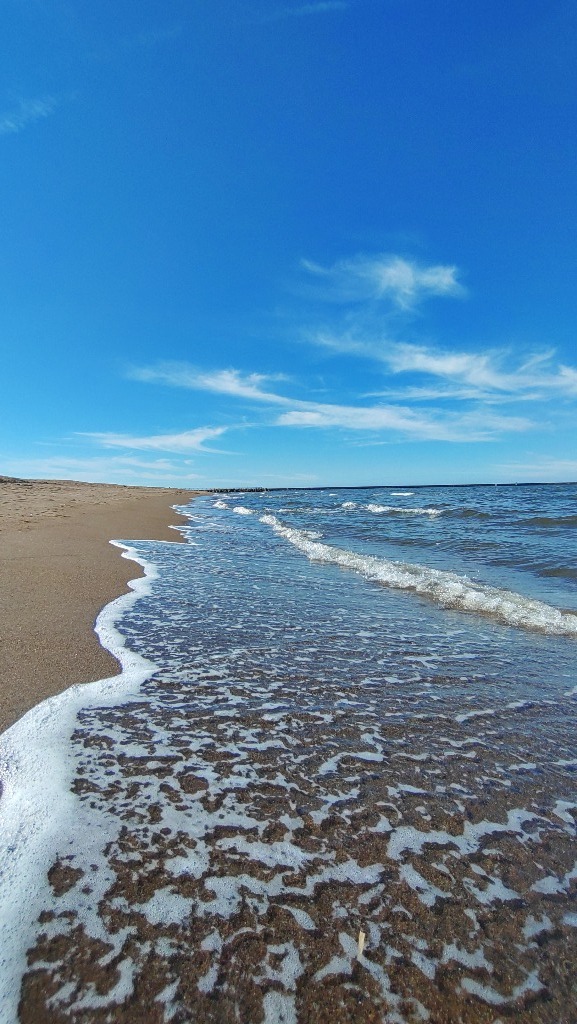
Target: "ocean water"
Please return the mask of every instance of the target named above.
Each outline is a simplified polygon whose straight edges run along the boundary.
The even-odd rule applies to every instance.
[[[577,715],[577,485],[297,490],[206,495],[185,508],[184,544],[140,542],[122,547],[147,570],[132,594],[112,603],[99,617],[98,632],[124,664],[121,677],[74,689],[38,707],[0,738],[0,869],[0,1021],[231,1021],[276,1024],[311,1021],[556,1022],[577,1020],[574,972],[577,950]]]

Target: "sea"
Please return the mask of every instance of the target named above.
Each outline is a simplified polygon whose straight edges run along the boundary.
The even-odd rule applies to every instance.
[[[218,1022],[288,1024],[357,1022],[464,1024],[577,1021],[577,483],[540,485],[336,488],[208,493],[181,508],[183,543],[114,541],[144,572],[130,592],[104,608],[95,626],[101,640],[123,664],[119,676],[70,689],[38,706],[0,737],[0,1016],[2,1024]]]

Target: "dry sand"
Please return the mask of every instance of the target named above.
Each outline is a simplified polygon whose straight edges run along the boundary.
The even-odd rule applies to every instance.
[[[138,565],[121,557],[121,551],[109,543],[111,539],[155,539],[179,542],[180,534],[170,526],[184,522],[170,506],[187,503],[195,492],[183,490],[45,480],[24,480],[0,477],[0,732],[37,703],[75,683],[87,682],[112,675],[119,670],[116,660],[100,646],[92,625],[103,605],[127,590],[127,581],[142,574]]]

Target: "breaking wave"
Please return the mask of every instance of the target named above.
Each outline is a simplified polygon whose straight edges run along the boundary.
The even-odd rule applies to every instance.
[[[411,591],[429,599],[445,608],[487,616],[504,624],[551,635],[577,637],[577,614],[559,609],[509,590],[497,588],[476,582],[467,577],[417,564],[395,561],[342,549],[315,541],[307,532],[284,526],[274,515],[264,514],[259,519],[300,550],[311,560],[339,566],[359,573],[368,580],[390,588]]]
[[[382,505],[370,503],[365,506],[366,510],[373,513],[388,513],[397,514],[420,515],[427,515],[432,517],[436,517],[442,514],[439,509],[428,507],[420,508],[422,507],[411,508],[386,505]]]

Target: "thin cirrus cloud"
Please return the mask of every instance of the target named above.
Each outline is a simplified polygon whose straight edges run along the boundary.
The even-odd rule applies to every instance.
[[[524,418],[508,416],[492,416],[480,411],[461,413],[416,412],[408,407],[379,405],[367,406],[352,406],[311,403],[308,409],[297,409],[281,414],[276,422],[278,426],[331,428],[343,428],[356,431],[391,432],[411,440],[461,442],[478,442],[492,440],[504,432],[523,432],[530,428],[530,422]]]
[[[175,434],[164,434],[145,436],[134,436],[122,434],[93,432],[81,435],[90,438],[105,447],[150,451],[160,451],[178,453],[184,453],[193,451],[202,452],[219,453],[214,449],[206,447],[204,442],[220,436],[226,432],[227,427],[203,427]]]
[[[346,315],[337,329],[311,329],[303,335],[308,342],[339,355],[351,355],[381,363],[392,376],[412,374],[442,384],[442,392],[414,381],[404,391],[372,390],[371,395],[418,401],[441,399],[496,401],[545,399],[553,396],[570,397],[577,395],[577,369],[555,362],[555,350],[549,349],[512,360],[510,350],[493,348],[480,352],[446,350],[432,344],[418,344],[399,341],[393,334],[399,320],[406,325],[424,301],[432,297],[457,297],[466,295],[456,266],[445,264],[425,264],[397,255],[361,255],[341,260],[325,267],[305,259],[301,265],[316,282],[318,298],[348,306]],[[380,316],[380,326],[367,328],[365,313],[369,307]]]
[[[414,309],[427,298],[438,296],[464,296],[465,290],[457,277],[457,268],[453,265],[426,265],[395,255],[382,254],[375,256],[360,255],[347,259],[340,260],[327,267],[306,259],[301,261],[302,268],[323,286],[323,298],[340,303],[371,302],[386,300],[398,309],[406,312]]]
[[[207,370],[182,362],[164,362],[131,370],[130,376],[141,382],[210,393],[261,411],[248,426],[278,429],[341,431],[347,444],[379,444],[403,441],[486,442],[536,429],[537,422],[504,408],[509,403],[569,399],[577,394],[577,370],[556,360],[553,348],[522,356],[500,348],[471,352],[403,341],[395,337],[395,326],[409,323],[422,303],[433,297],[459,297],[465,294],[455,266],[442,264],[426,265],[399,255],[362,255],[323,266],[305,260],[302,265],[314,283],[314,296],[345,308],[341,329],[308,331],[307,340],[338,355],[354,356],[373,363],[385,387],[352,395],[350,375],[338,400],[317,401],[317,396],[291,395],[291,379],[282,374],[249,373],[233,368]],[[193,430],[183,435],[130,439],[98,435],[102,443],[136,445],[177,450],[198,446],[216,434],[197,436]],[[382,319],[380,331],[374,329],[375,313]],[[539,428],[551,429],[543,418]],[[367,307],[371,312],[370,320],[363,317]]]
[[[239,370],[229,369],[206,372],[184,363],[166,362],[153,367],[137,368],[132,370],[129,375],[133,379],[148,383],[158,383],[181,388],[204,391],[273,404],[292,404],[291,400],[268,390],[262,390],[266,383],[287,379],[282,375],[269,375],[253,373],[244,375]]]
[[[552,365],[553,354],[551,350],[535,354],[524,360],[517,366],[508,370],[502,368],[507,356],[507,352],[497,351],[480,354],[456,352],[445,352],[422,346],[398,344],[383,356],[392,373],[417,372],[472,386],[480,390],[502,392],[512,394],[541,389],[577,394],[577,373],[569,367]]]
[[[529,429],[532,423],[521,417],[491,415],[484,411],[459,413],[434,410],[416,411],[409,407],[388,404],[366,405],[342,405],[294,398],[264,389],[260,386],[274,378],[260,374],[243,375],[240,371],[232,369],[204,372],[181,363],[177,364],[162,364],[156,368],[145,368],[131,375],[144,382],[157,383],[194,390],[205,390],[251,401],[272,407],[284,406],[284,411],[270,421],[271,426],[295,428],[338,428],[356,431],[386,432],[412,439],[425,440],[440,440],[456,442],[489,440],[504,432],[517,432]]]
[[[512,366],[506,366],[511,354],[507,351],[494,349],[481,354],[455,351],[446,351],[436,347],[385,340],[363,339],[350,332],[341,334],[322,331],[309,335],[309,341],[340,354],[355,355],[381,363],[394,375],[417,374],[443,381],[442,391],[426,388],[410,387],[397,395],[415,400],[428,400],[432,398],[477,399],[481,398],[491,400],[517,398],[521,400],[548,398],[554,393],[568,397],[577,395],[577,369],[561,364],[555,364],[553,349],[535,353]],[[384,391],[373,391],[373,395],[392,395],[391,389]]]
[[[15,108],[0,115],[0,135],[18,134],[30,125],[39,120],[49,117],[55,110],[58,105],[58,100],[52,96],[45,96],[29,100],[21,99],[19,103]]]

